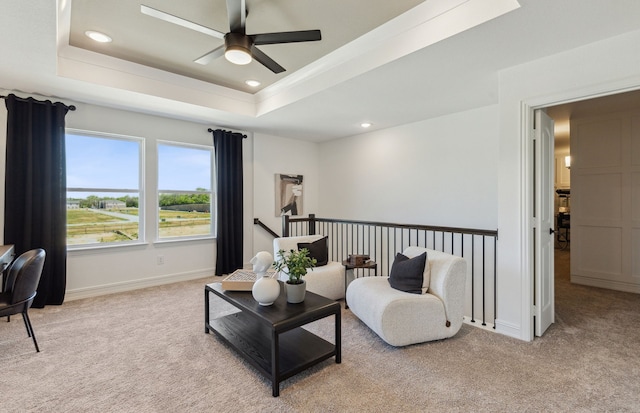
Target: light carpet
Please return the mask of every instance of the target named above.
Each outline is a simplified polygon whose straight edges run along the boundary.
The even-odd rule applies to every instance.
[[[0,320],[0,412],[420,412],[424,411],[447,412],[623,412],[640,411],[640,300],[638,295],[571,285],[566,274],[556,280],[556,321],[543,337],[528,343],[466,325],[454,338],[402,348],[388,346],[347,310],[343,310],[343,353],[341,365],[330,359],[282,383],[280,397],[272,398],[270,383],[212,334],[204,334],[204,284],[215,281],[215,277],[82,300],[29,311],[42,352],[36,353],[19,316]],[[308,328],[332,342],[333,338],[333,318],[315,322]]]

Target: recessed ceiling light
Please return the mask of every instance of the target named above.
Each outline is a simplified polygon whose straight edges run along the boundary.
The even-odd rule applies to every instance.
[[[256,87],[261,85],[261,82],[254,80],[250,79],[245,81],[246,84],[251,87]]]
[[[372,124],[368,122],[364,122],[359,125],[363,128],[370,128],[368,127],[372,126]]]
[[[86,31],[85,34],[87,36],[93,40],[102,43],[107,43],[112,41],[112,38],[106,34],[94,31]]]

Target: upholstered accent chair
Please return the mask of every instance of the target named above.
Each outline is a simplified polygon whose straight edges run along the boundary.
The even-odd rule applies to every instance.
[[[463,320],[467,263],[465,259],[446,253],[420,247],[408,247],[403,253],[403,259],[417,258],[426,252],[426,264],[416,287],[410,292],[394,288],[386,276],[357,278],[349,284],[346,297],[350,310],[365,324],[386,342],[393,346],[402,346],[452,337],[460,330]],[[402,267],[398,276],[403,277]],[[394,267],[390,275],[394,277]],[[424,289],[421,284],[424,279]]]
[[[322,235],[307,235],[305,236],[283,237],[274,239],[273,245],[274,253],[274,258],[278,260],[278,251],[283,249],[286,253],[291,250],[298,250],[302,248],[306,248],[310,250],[310,255],[318,260],[318,265],[312,269],[308,269],[307,273],[303,278],[306,282],[307,286],[307,290],[325,297],[336,300],[344,298],[345,292],[345,267],[339,262],[328,260],[328,256],[326,238]],[[281,280],[286,281],[288,277],[281,275]]]
[[[35,337],[32,325],[28,315],[28,310],[31,306],[36,295],[36,291],[41,275],[46,255],[44,249],[33,249],[22,254],[12,262],[9,268],[6,283],[7,283],[5,291],[0,294],[0,317],[22,314],[24,322],[28,335],[33,341],[37,352],[39,352],[39,347]]]

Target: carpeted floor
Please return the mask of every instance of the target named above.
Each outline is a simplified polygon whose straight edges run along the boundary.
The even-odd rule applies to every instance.
[[[420,412],[567,412],[640,411],[640,299],[638,295],[571,285],[566,274],[556,270],[556,322],[543,337],[527,343],[467,325],[452,339],[400,348],[389,347],[347,310],[343,310],[343,361],[340,365],[328,360],[282,383],[280,398],[271,397],[271,385],[213,335],[204,334],[203,286],[215,277],[77,301],[30,311],[42,352],[36,353],[19,316],[8,323],[0,319],[0,412]],[[308,328],[332,341],[332,320],[320,320]],[[560,267],[569,260],[560,251],[556,261]]]

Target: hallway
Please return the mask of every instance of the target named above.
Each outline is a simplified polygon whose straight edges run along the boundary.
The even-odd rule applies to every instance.
[[[631,293],[575,284],[570,283],[570,246],[563,250],[555,249],[555,306],[556,316],[555,323],[550,330],[557,328],[563,328],[569,330],[582,330],[589,331],[589,335],[595,340],[602,340],[607,341],[619,339],[632,342],[636,345],[640,345],[640,295]],[[586,346],[590,343],[581,343]]]

